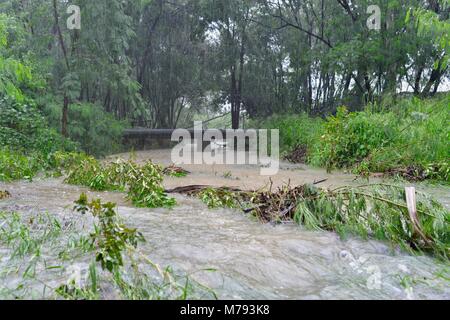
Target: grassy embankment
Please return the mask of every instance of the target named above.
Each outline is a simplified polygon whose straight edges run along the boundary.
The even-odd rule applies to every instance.
[[[337,114],[324,119],[318,118],[311,118],[305,115],[274,116],[258,123],[261,128],[281,128],[280,137],[281,148],[285,156],[293,160],[302,161],[312,165],[329,169],[349,169],[356,173],[366,175],[370,173],[387,173],[393,175],[398,175],[411,180],[433,180],[446,184],[450,181],[450,94],[431,100],[404,99],[392,104],[370,105],[362,112],[349,112],[343,107],[339,108]]]

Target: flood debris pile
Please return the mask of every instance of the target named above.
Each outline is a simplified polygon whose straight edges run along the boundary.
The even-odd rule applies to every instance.
[[[176,203],[175,199],[168,197],[162,185],[163,179],[163,168],[149,161],[143,165],[140,165],[131,160],[126,160],[119,159],[112,163],[103,164],[93,157],[77,154],[68,154],[60,153],[55,159],[55,167],[60,169],[56,172],[66,175],[65,182],[69,184],[84,186],[88,187],[96,191],[116,191],[127,192],[127,199],[131,201],[135,206],[151,208],[170,207],[174,206]]]
[[[366,239],[370,238],[389,241],[395,247],[399,246],[411,252],[428,252],[448,261],[450,252],[450,214],[441,204],[421,193],[418,194],[417,215],[411,215],[407,207],[405,191],[401,186],[382,184],[356,187],[343,187],[332,190],[324,190],[312,185],[304,185],[293,187],[287,185],[275,190],[270,189],[251,192],[221,188],[215,188],[204,186],[197,186],[174,189],[169,192],[177,192],[197,196],[210,207],[220,207],[239,208],[258,217],[262,222],[272,222],[276,223],[295,222],[311,230],[335,231],[344,238],[349,235],[357,235]]]
[[[162,268],[139,251],[139,245],[146,240],[139,231],[125,225],[117,212],[115,203],[103,203],[99,200],[89,200],[83,193],[75,205],[73,216],[60,218],[47,214],[35,214],[27,216],[9,212],[0,212],[0,249],[6,259],[0,260],[0,280],[4,285],[0,286],[0,298],[11,299],[20,299],[24,298],[86,300],[111,299],[141,300],[217,298],[213,291],[184,274],[178,274],[170,267]]]
[[[0,200],[3,200],[11,197],[11,196],[10,192],[6,190],[4,191],[0,190]]]

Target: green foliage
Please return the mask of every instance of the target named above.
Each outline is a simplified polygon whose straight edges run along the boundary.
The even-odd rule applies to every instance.
[[[136,206],[141,207],[155,208],[158,207],[173,207],[176,203],[174,199],[168,198],[162,185],[163,179],[161,172],[162,172],[162,168],[149,161],[145,165],[140,167],[133,164],[131,164],[131,170],[128,171],[128,184],[129,188],[128,193],[128,197]]]
[[[146,256],[141,254],[137,250],[138,244],[145,241],[143,235],[135,229],[131,229],[124,225],[115,210],[116,205],[112,203],[102,204],[100,200],[88,201],[86,194],[81,194],[74,209],[82,214],[91,213],[95,220],[94,232],[90,235],[96,249],[96,261],[101,263],[102,269],[110,272],[114,283],[119,289],[125,299],[138,300],[163,299],[175,298],[184,300],[194,296],[197,291],[210,294],[215,297],[215,293],[210,289],[193,280],[186,276],[182,277],[176,276],[170,267],[163,270]],[[98,283],[95,265],[91,264],[89,274],[91,285],[87,288],[77,288],[74,284],[60,287],[57,292],[64,297],[70,299],[98,299]],[[155,281],[155,277],[141,270],[142,264],[150,267],[160,275],[161,281]],[[126,270],[124,260],[125,252],[130,261],[130,272]]]
[[[6,149],[0,149],[0,181],[10,181],[22,179],[32,179],[36,174],[43,166],[43,161],[39,156],[33,155],[27,156],[22,153],[10,151]]]
[[[56,170],[67,170],[75,166],[80,165],[84,161],[93,161],[92,157],[85,154],[86,153],[72,152],[61,151],[57,151],[52,153],[48,160],[49,167]]]
[[[67,170],[68,174],[65,181],[70,184],[82,185],[98,191],[118,191],[127,190],[127,198],[132,201],[135,206],[140,207],[154,208],[163,207],[171,207],[177,204],[175,200],[167,196],[162,185],[163,179],[161,167],[154,164],[150,161],[141,166],[131,161],[127,161],[119,160],[113,163],[103,165],[94,158],[87,156],[80,156],[80,162],[76,162]]]
[[[126,227],[116,211],[114,204],[103,204],[98,200],[89,202],[83,193],[74,207],[81,213],[90,213],[93,217],[87,217],[85,221],[93,221],[93,230],[90,235],[80,232],[80,227],[85,228],[84,223],[78,224],[80,217],[74,217],[70,220],[57,218],[49,214],[30,214],[7,212],[0,212],[0,245],[2,249],[2,267],[0,277],[4,285],[0,290],[0,295],[9,299],[30,299],[35,298],[54,299],[61,298],[71,300],[96,300],[105,298],[104,293],[113,291],[117,298],[138,300],[185,299],[203,297],[207,294],[216,297],[210,289],[192,280],[186,275],[178,275],[169,267],[163,270],[145,255],[136,250],[138,243],[143,241],[143,236],[137,230]],[[86,277],[68,278],[65,284],[62,272],[69,271],[69,267],[86,260],[91,262]],[[48,281],[56,278],[64,284],[54,286],[54,281]],[[104,269],[97,272],[97,263]],[[98,262],[91,257],[93,253]],[[10,286],[12,277],[14,285]]]
[[[15,213],[8,214],[4,213],[0,213],[0,219],[2,222],[0,229],[0,243],[8,246],[11,250],[11,258],[22,258],[31,255],[40,258],[43,246],[51,240],[60,236],[62,232],[62,228],[59,220],[47,214],[38,215],[29,221],[25,222],[19,214]],[[34,223],[38,224],[42,227],[34,232],[30,229]]]
[[[17,26],[18,22],[4,14],[0,14],[0,98],[6,96],[12,97],[19,102],[24,102],[25,98],[21,87],[27,86],[32,80],[31,68],[22,61],[18,60],[13,57],[8,56],[7,48],[8,42],[8,32],[7,28],[10,26]]]
[[[186,177],[189,173],[189,172],[180,167],[174,166],[176,165],[171,165],[171,166],[164,168],[165,169],[161,172],[166,176],[180,178]]]
[[[423,194],[418,194],[418,221],[413,221],[406,204],[406,197],[404,189],[400,187],[387,185],[370,185],[361,187],[345,187],[325,192],[315,188],[306,188],[303,197],[299,202],[294,217],[295,221],[313,230],[321,230],[336,231],[342,236],[349,234],[355,234],[363,237],[389,241],[394,245],[399,245],[403,248],[412,251],[416,250],[430,252],[444,259],[449,259],[450,235],[450,213],[439,203]]]
[[[32,102],[28,103],[20,103],[9,97],[0,98],[0,148],[5,147],[17,150],[32,151],[38,152],[44,156],[58,150],[75,150],[76,146],[71,142],[66,140],[53,130],[47,128],[47,122]]]
[[[379,146],[366,158],[362,161],[367,163],[369,170],[373,172],[385,172],[393,169],[411,167],[417,168],[424,178],[439,180],[445,182],[449,182],[449,178],[450,140],[450,114],[449,110],[450,100],[450,95],[446,93],[443,97],[431,100],[421,100],[414,98],[410,100],[403,100],[398,103],[389,110],[384,112],[385,117],[394,117],[398,120],[391,124],[394,131],[393,137],[384,144]]]
[[[327,166],[327,168],[336,168],[349,167],[364,159],[376,149],[386,144],[389,140],[393,138],[395,133],[394,128],[396,120],[394,114],[374,114],[366,112],[350,113],[343,107],[338,109],[336,116],[329,117],[325,126],[324,133],[321,140],[321,144],[314,156],[314,161]]]
[[[280,129],[280,148],[283,153],[288,153],[298,146],[306,146],[309,154],[313,151],[318,140],[319,140],[322,133],[323,121],[319,118],[312,118],[305,114],[298,115],[292,115],[290,116],[286,115],[280,116],[282,115],[273,116],[265,120],[255,122],[251,124],[254,127],[272,129]]]
[[[96,267],[95,263],[91,263],[89,267],[89,279],[90,285],[85,288],[79,288],[73,279],[69,284],[62,285],[55,290],[57,295],[67,300],[99,300],[98,283],[98,279]]]
[[[450,134],[450,95],[446,94],[436,99],[421,100],[417,98],[402,99],[395,101],[387,99],[379,104],[370,105],[362,112],[350,112],[344,107],[339,108],[335,116],[328,117],[326,122],[305,116],[294,116],[274,117],[261,124],[263,128],[280,128],[280,143],[284,151],[290,153],[300,145],[307,146],[307,162],[312,165],[325,167],[329,169],[340,168],[353,168],[357,174],[367,174],[371,172],[388,172],[406,168],[416,168],[422,179],[432,179],[444,182],[449,182]]]
[[[414,18],[415,26],[417,29],[417,33],[421,36],[430,37],[437,47],[441,49],[443,53],[442,62],[435,62],[435,68],[440,68],[443,70],[447,69],[448,65],[448,51],[450,48],[450,36],[448,30],[450,30],[450,23],[447,15],[447,19],[443,19],[435,12],[421,8],[417,8],[415,9],[410,9],[406,16],[406,23],[410,22],[412,13]],[[448,11],[450,5],[448,0],[441,0],[439,4],[443,9],[442,11]]]
[[[145,241],[143,235],[136,230],[127,228],[119,219],[115,210],[116,205],[112,203],[102,204],[100,200],[88,201],[86,194],[82,194],[76,204],[75,210],[82,214],[91,213],[93,217],[99,222],[94,225],[95,232],[90,235],[97,251],[96,256],[96,260],[101,263],[102,268],[111,272],[117,271],[123,264],[122,252],[129,246],[136,248],[139,242]]]
[[[311,230],[337,232],[344,238],[350,235],[356,235],[366,239],[376,239],[390,242],[394,248],[400,247],[410,252],[427,252],[445,260],[450,259],[450,212],[437,201],[423,193],[417,193],[417,215],[410,214],[406,201],[405,187],[383,184],[352,187],[342,187],[332,190],[323,190],[311,185],[303,185],[292,188],[288,185],[282,186],[275,193],[271,190],[252,192],[234,191],[222,188],[217,189],[209,188],[198,191],[188,191],[188,193],[196,196],[211,208],[241,208],[247,213],[252,213],[263,222],[274,222],[293,221]]]
[[[70,104],[68,116],[69,120],[68,127],[68,134],[70,139],[78,143],[83,151],[94,156],[103,156],[121,151],[122,130],[128,125],[125,122],[116,120],[112,114],[106,112],[98,105],[86,103]],[[60,131],[60,121],[62,114],[61,103],[50,102],[45,105],[44,111],[50,123],[50,126],[56,130]],[[46,103],[44,101],[39,103]]]
[[[206,188],[198,193],[197,197],[211,209],[222,208],[238,208],[239,206],[238,198],[236,194],[226,189],[222,189]]]

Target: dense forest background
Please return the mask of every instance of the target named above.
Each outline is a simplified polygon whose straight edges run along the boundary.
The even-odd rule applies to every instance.
[[[240,114],[245,113],[251,117],[265,117],[275,113],[302,112],[318,115],[334,113],[339,105],[347,105],[354,111],[385,95],[408,91],[420,96],[432,96],[448,87],[449,73],[447,63],[449,6],[447,1],[429,0],[362,0],[358,1],[336,0],[171,0],[99,0],[95,1],[83,0],[64,1],[2,0],[0,6],[2,23],[8,30],[8,45],[3,50],[7,56],[23,60],[32,69],[34,86],[19,85],[20,89],[27,91],[61,128],[62,133],[66,136],[71,122],[79,120],[87,107],[93,112],[106,112],[116,119],[130,121],[131,125],[155,128],[172,128],[189,125],[195,113],[217,114],[226,110],[231,111],[233,128],[239,126]],[[68,30],[66,21],[72,16],[66,11],[70,4],[81,7],[81,29]],[[372,14],[366,12],[370,5],[378,5],[381,10],[380,30],[372,30],[367,26]]]
[[[372,150],[397,139],[389,133],[394,126],[403,137],[410,117],[425,118],[430,111],[434,117],[420,135],[428,147],[407,156],[403,163],[417,163],[419,158],[427,165],[448,157],[448,130],[445,124],[448,114],[448,93],[450,86],[448,62],[450,6],[448,0],[247,0],[132,0],[72,0],[0,0],[0,147],[25,150],[35,149],[48,154],[57,149],[80,149],[90,154],[101,156],[122,150],[122,133],[125,128],[137,127],[156,128],[191,128],[194,120],[220,119],[207,125],[211,127],[281,127],[282,148],[289,149],[323,139],[325,129],[321,119],[338,114],[348,121],[339,108],[344,105],[351,112],[370,110],[383,114],[378,122],[369,114],[364,121],[368,125],[379,123],[373,137],[365,133],[371,130],[358,124],[355,135],[365,139],[352,146],[344,145],[339,165],[362,161]],[[335,149],[334,141],[315,164],[328,165]],[[432,104],[419,102],[437,96],[447,96],[431,111]],[[408,131],[411,135],[391,148],[398,149],[408,139],[418,142],[418,134]],[[358,141],[346,130],[348,141]],[[292,119],[279,120],[278,116],[288,116]],[[439,139],[439,147],[430,143]],[[330,135],[338,135],[335,129]]]

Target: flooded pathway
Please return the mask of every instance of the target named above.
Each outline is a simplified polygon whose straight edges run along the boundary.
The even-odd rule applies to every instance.
[[[182,196],[176,196],[179,205],[172,209],[136,209],[124,199],[124,194],[105,192],[88,192],[89,198],[96,197],[119,204],[119,212],[128,225],[138,228],[148,241],[139,247],[154,261],[164,266],[169,265],[177,270],[191,274],[193,278],[213,288],[220,299],[450,299],[449,266],[428,257],[418,257],[394,251],[387,245],[379,242],[354,239],[341,240],[336,234],[325,232],[309,232],[296,225],[264,225],[236,211],[223,209],[210,210],[198,200]],[[62,183],[61,179],[39,179],[32,182],[0,183],[0,189],[8,189],[13,197],[0,202],[0,211],[12,211],[29,214],[46,211],[62,217],[72,215],[73,202],[86,189]],[[267,185],[269,178],[260,176],[258,167],[227,167],[185,166],[192,174],[184,178],[167,178],[165,182],[166,188],[194,184],[205,184],[217,186],[232,186],[247,189],[256,189]],[[283,164],[281,172],[273,180],[274,186],[289,182],[293,185],[328,179],[323,186],[336,186],[356,183],[353,176],[341,173],[329,174],[321,170]],[[164,165],[170,164],[170,154],[167,150],[136,153],[137,161],[153,160]],[[448,187],[435,187],[437,196],[448,205],[450,194]],[[211,268],[218,270],[214,272],[196,271]]]

